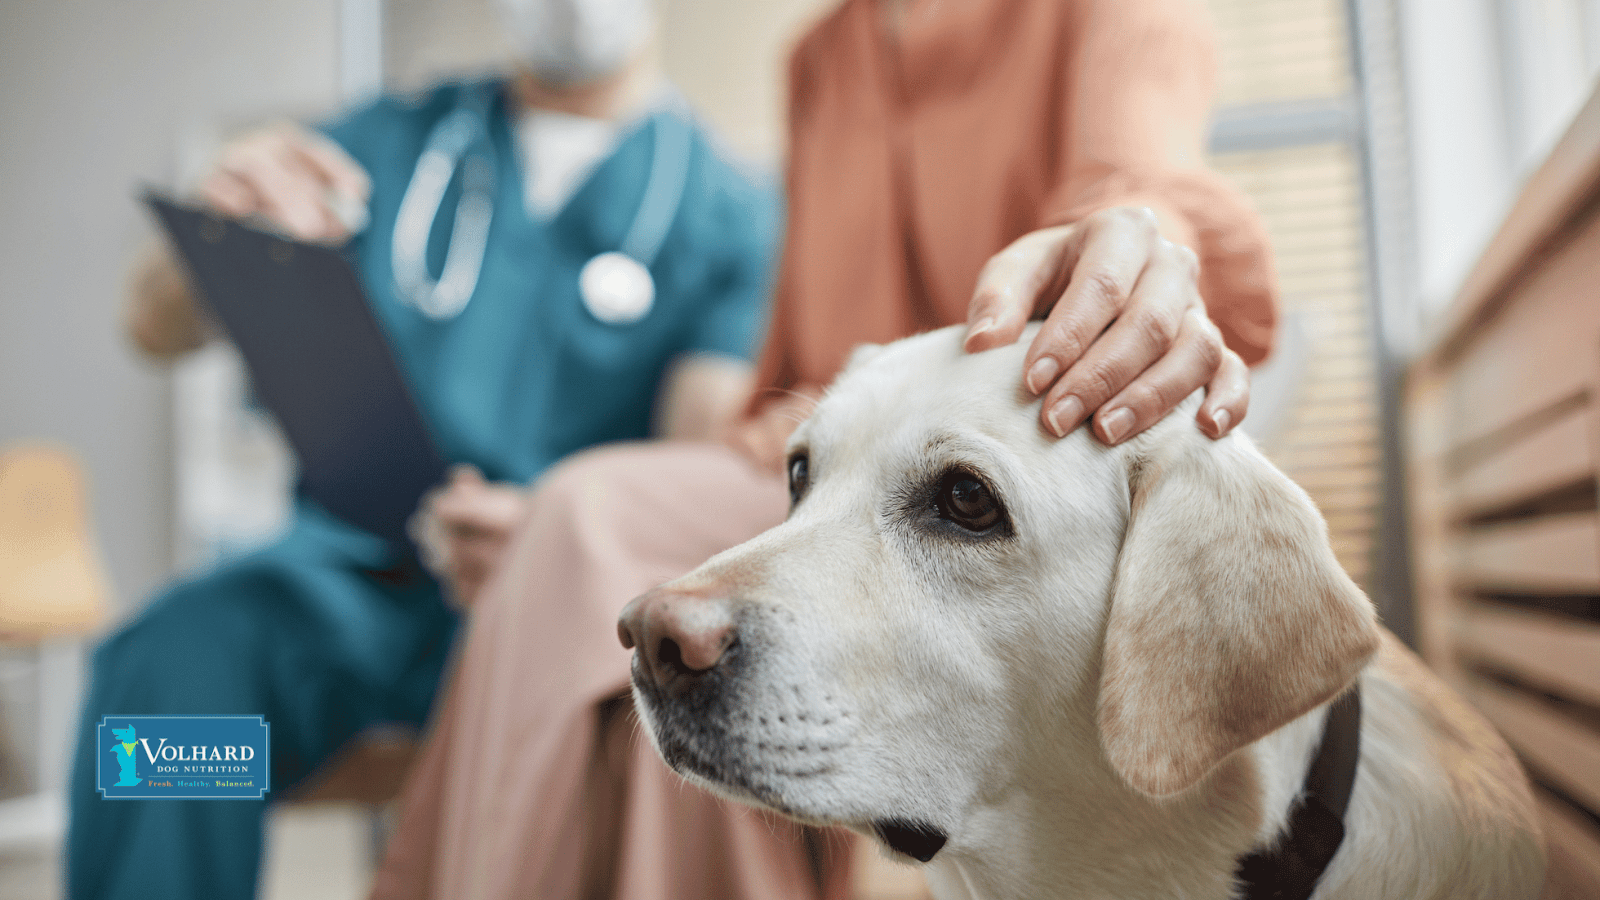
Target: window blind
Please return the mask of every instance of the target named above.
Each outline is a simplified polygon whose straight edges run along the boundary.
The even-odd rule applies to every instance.
[[[1357,583],[1370,590],[1381,472],[1378,436],[1377,377],[1369,311],[1365,197],[1355,120],[1346,5],[1340,0],[1210,0],[1221,58],[1217,128],[1213,133],[1211,164],[1250,197],[1266,223],[1278,264],[1286,328],[1297,329],[1302,341],[1280,341],[1281,351],[1300,358],[1284,361],[1293,374],[1292,395],[1282,421],[1263,441],[1263,451],[1310,494],[1328,520],[1335,553]]]

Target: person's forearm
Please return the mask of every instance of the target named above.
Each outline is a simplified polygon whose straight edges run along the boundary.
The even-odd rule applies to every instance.
[[[128,282],[127,329],[132,340],[143,352],[157,358],[169,359],[199,348],[207,340],[209,328],[176,262],[165,248],[152,244],[143,252],[131,271]]]

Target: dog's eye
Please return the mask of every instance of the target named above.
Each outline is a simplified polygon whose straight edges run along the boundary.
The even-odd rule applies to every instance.
[[[1001,506],[989,487],[970,472],[958,469],[947,474],[941,483],[936,499],[936,505],[942,517],[965,529],[976,532],[988,531],[1000,522],[1003,514]]]
[[[803,453],[797,453],[788,461],[788,480],[791,505],[797,504],[804,494],[809,483],[809,468],[808,457]]]

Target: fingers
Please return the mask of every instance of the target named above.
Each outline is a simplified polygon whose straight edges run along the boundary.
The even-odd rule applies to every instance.
[[[523,490],[503,484],[487,482],[474,470],[467,473],[457,473],[448,486],[430,506],[431,514],[454,540],[482,535],[504,538],[513,530],[526,512],[528,500]]]
[[[318,239],[334,230],[338,225],[321,199],[323,184],[315,175],[294,161],[294,157],[278,144],[276,138],[262,138],[230,148],[219,161],[216,170],[204,185],[204,197],[220,209],[236,216],[260,215],[297,238]]]
[[[1040,417],[1045,427],[1058,436],[1064,436],[1097,410],[1109,415],[1116,410],[1101,408],[1132,384],[1138,376],[1176,350],[1181,336],[1195,341],[1216,330],[1205,317],[1195,284],[1190,255],[1161,240],[1120,315],[1042,398]],[[1195,384],[1172,399],[1173,405],[1208,380],[1216,362],[1211,358],[1210,367]],[[1221,346],[1204,339],[1197,348],[1212,353]],[[1124,416],[1110,418],[1113,427],[1123,423]],[[1189,359],[1203,365],[1206,359]]]
[[[210,206],[229,216],[240,218],[253,214],[262,207],[262,202],[248,181],[231,172],[219,169],[214,171],[201,183],[201,198]]]
[[[1076,224],[1035,231],[1017,240],[986,263],[969,307],[965,350],[974,353],[1016,341],[1030,318],[1045,312],[1045,323],[1025,359],[1025,373],[1030,390],[1040,394],[1081,355],[1120,310],[1160,238],[1156,215],[1147,208],[1112,208],[1095,213]]]
[[[452,595],[464,605],[469,605],[503,556],[515,529],[527,513],[529,500],[525,491],[507,484],[488,482],[477,469],[470,466],[458,466],[453,469],[446,484],[436,489],[425,499],[413,530],[428,568],[448,583]]]
[[[371,193],[370,179],[364,169],[333,141],[319,133],[298,128],[299,140],[291,142],[290,146],[307,169],[314,172],[327,187],[321,198],[325,207],[330,211],[337,226],[334,233],[326,235],[325,239],[341,239],[364,228],[369,220],[367,208]]]
[[[1241,358],[1233,351],[1225,349],[1220,366],[1208,385],[1205,399],[1197,415],[1197,421],[1204,432],[1213,438],[1221,438],[1242,421],[1248,412],[1249,394],[1249,370]]]
[[[365,202],[371,197],[371,183],[367,173],[338,145],[323,135],[302,129],[297,129],[300,140],[292,143],[293,148],[302,158],[307,167],[317,172],[323,181],[330,186],[335,193],[348,198]]]
[[[1074,225],[1031,232],[1015,241],[988,261],[981,272],[968,311],[968,331],[964,348],[969,352],[978,352],[1015,342],[1039,307],[1041,297],[1052,297],[1059,293],[1057,282],[1065,283],[1065,273],[1070,272],[1082,242],[1082,230]]]
[[[471,606],[483,584],[487,582],[503,553],[505,546],[505,541],[476,540],[455,542],[449,566],[443,574],[447,577],[454,595],[463,606]]]
[[[1024,383],[1034,394],[1043,394],[1095,344],[1110,323],[1120,320],[1144,271],[1152,264],[1152,251],[1172,246],[1160,238],[1153,214],[1146,210],[1127,211],[1115,210],[1123,215],[1094,219],[1065,291],[1050,311],[1024,359]]]
[[[428,571],[441,576],[447,573],[449,566],[449,541],[443,528],[432,511],[442,488],[435,488],[423,497],[417,509],[406,523],[406,531],[417,551],[419,560]]]
[[[242,173],[252,180],[252,185],[263,201],[261,213],[296,237],[317,240],[331,237],[338,233],[341,226],[324,196],[329,187],[315,170],[305,165],[302,157],[288,141],[281,140],[254,147],[249,155],[240,161]]]
[[[1094,433],[1106,444],[1115,444],[1128,439],[1157,422],[1194,391],[1209,384],[1219,370],[1224,356],[1230,353],[1223,346],[1215,327],[1198,309],[1185,315],[1184,324],[1172,349],[1106,402],[1095,416]]]
[[[334,207],[335,197],[359,204],[363,210],[371,187],[366,172],[331,142],[298,126],[281,125],[255,131],[229,144],[221,154],[214,170],[202,185],[202,196],[217,209],[234,216],[260,215],[295,237],[311,240],[337,240],[348,236],[350,230]]]
[[[1197,420],[1208,435],[1220,438],[1242,419],[1248,407],[1248,371],[1239,357],[1226,348],[1198,293],[1198,259],[1192,251],[1161,238],[1155,214],[1147,208],[1115,208],[1098,212],[1073,225],[1036,231],[1014,242],[985,265],[968,312],[967,352],[976,352],[1016,341],[1032,316],[1044,311],[1045,317],[1024,359],[1024,384],[1041,399],[1040,421],[1053,434],[1063,437],[1092,415],[1096,434],[1109,445],[1125,440],[1155,423],[1197,388],[1208,388]]]
[[[448,474],[448,484],[453,487],[458,484],[485,484],[486,482],[481,472],[476,466],[465,463],[453,465]]]

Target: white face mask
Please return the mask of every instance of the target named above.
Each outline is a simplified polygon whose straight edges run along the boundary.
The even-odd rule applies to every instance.
[[[504,22],[522,61],[537,78],[554,85],[573,85],[593,81],[618,71],[642,47],[652,28],[651,0],[497,0]]]

